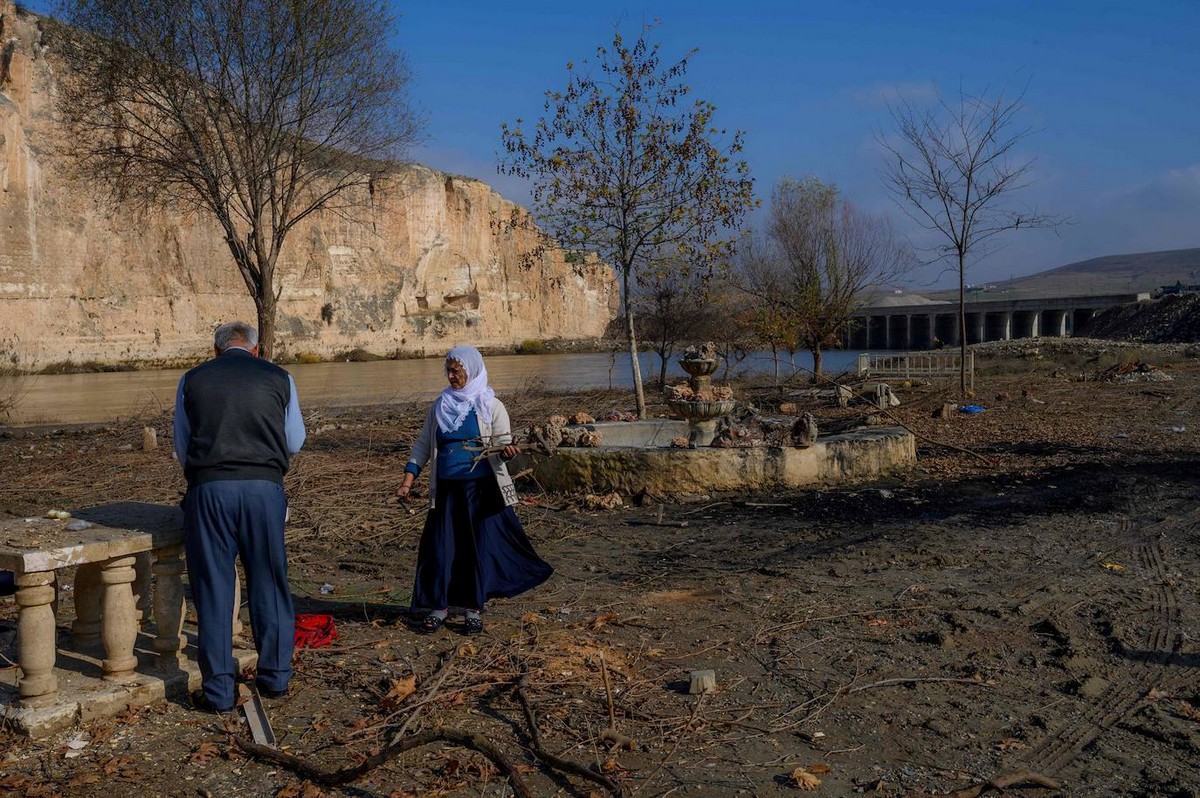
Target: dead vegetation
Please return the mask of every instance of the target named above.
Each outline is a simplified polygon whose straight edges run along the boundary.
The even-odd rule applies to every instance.
[[[425,407],[390,406],[309,412],[310,443],[289,480],[291,569],[300,611],[334,614],[340,635],[331,647],[298,650],[292,695],[267,705],[282,748],[274,754],[251,746],[239,717],[202,716],[172,702],[89,724],[42,743],[0,734],[0,790],[16,795],[201,794],[228,796],[416,795],[547,795],[786,794],[973,795],[1019,787],[1029,796],[1186,795],[1200,790],[1192,764],[1200,751],[1197,626],[1197,570],[1196,463],[1197,363],[1182,362],[1167,370],[1177,379],[1152,386],[1019,373],[987,379],[975,399],[983,413],[934,416],[954,395],[949,385],[893,385],[902,404],[887,411],[922,435],[916,472],[881,483],[750,495],[603,497],[549,496],[527,483],[519,512],[540,552],[557,568],[551,581],[531,594],[494,605],[483,638],[459,637],[453,622],[432,639],[411,633],[404,613],[423,513],[419,501],[403,507],[391,498]],[[0,440],[0,508],[19,515],[107,500],[176,501],[183,484],[167,446],[141,451],[142,420],[125,426],[53,432]],[[736,390],[765,414],[811,414],[822,431],[864,422],[880,408],[808,398],[802,386],[743,385]],[[601,418],[624,397],[603,392],[554,397],[534,392],[503,397],[519,424],[583,410]],[[11,653],[15,608],[0,604],[0,653]],[[692,675],[712,670],[716,689],[692,694]]]

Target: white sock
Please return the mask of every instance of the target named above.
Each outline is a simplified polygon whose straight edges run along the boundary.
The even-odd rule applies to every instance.
[[[444,621],[448,616],[448,610],[443,609],[441,610],[435,610],[428,613],[429,616],[433,616],[439,619]]]
[[[464,614],[465,619],[480,619],[481,615],[479,610],[467,609]]]

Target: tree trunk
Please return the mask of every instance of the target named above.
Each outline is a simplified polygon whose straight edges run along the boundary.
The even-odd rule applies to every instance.
[[[633,313],[631,304],[630,281],[630,267],[622,268],[623,276],[622,288],[624,296],[627,338],[631,362],[631,369],[635,394],[637,413],[639,420],[645,420],[647,416],[645,398],[638,355]]]
[[[660,387],[665,390],[667,373],[667,366],[669,354],[664,350],[660,350],[659,354],[660,356]]]
[[[780,365],[777,348],[776,344],[772,344],[771,347],[772,357],[774,365],[774,382],[777,387],[780,382]]]
[[[964,253],[960,250],[958,254],[959,300],[960,365],[960,397],[967,398],[967,388],[966,368],[967,356],[967,334],[965,310],[965,284]]]
[[[256,324],[259,335],[259,348],[260,356],[269,360],[273,358],[274,350],[275,326],[277,303],[273,283],[273,259],[265,264],[260,262],[258,269],[251,269],[251,258],[256,256],[251,254],[250,248],[230,233],[226,238],[226,243],[237,266],[256,308]],[[232,225],[226,225],[227,230],[232,230]]]
[[[269,292],[265,292],[264,302],[257,303],[257,322],[259,337],[259,353],[261,358],[269,360],[273,359],[274,349],[276,306],[275,297]]]
[[[809,348],[813,358],[813,373],[812,382],[815,384],[820,384],[823,367],[822,355],[823,355],[820,343],[811,345]]]

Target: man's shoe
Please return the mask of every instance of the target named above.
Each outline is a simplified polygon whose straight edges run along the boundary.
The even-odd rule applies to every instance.
[[[204,689],[199,689],[189,694],[189,700],[193,709],[198,711],[219,714],[230,712],[233,708],[232,706],[224,708],[219,707],[212,703],[202,690]]]
[[[470,616],[465,618],[463,628],[464,635],[475,635],[482,634],[484,627],[482,618],[478,616]]]
[[[260,681],[256,680],[255,685],[257,692],[262,698],[275,699],[286,697],[289,692],[287,687],[280,690],[276,690],[268,688]]]

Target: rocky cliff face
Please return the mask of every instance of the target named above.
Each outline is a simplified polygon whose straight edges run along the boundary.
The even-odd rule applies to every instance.
[[[254,321],[254,308],[216,225],[203,216],[169,211],[146,213],[111,208],[95,188],[69,179],[52,143],[62,144],[54,119],[54,41],[46,41],[37,17],[15,9],[10,0],[0,0],[0,356],[7,367],[30,371],[56,362],[169,362],[196,358],[208,352],[212,327],[233,317]],[[331,214],[313,217],[292,231],[279,268],[278,354],[329,356],[358,347],[376,353],[441,353],[457,343],[503,348],[527,339],[599,337],[616,311],[618,291],[611,269],[599,263],[569,265],[558,249],[527,262],[534,243],[530,235],[500,233],[493,222],[510,216],[514,206],[481,182],[413,165],[376,190],[370,205],[350,221]]]

